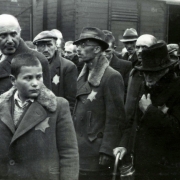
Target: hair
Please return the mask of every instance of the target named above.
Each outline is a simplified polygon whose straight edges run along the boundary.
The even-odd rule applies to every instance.
[[[37,57],[34,56],[34,55],[27,53],[23,53],[25,54],[20,54],[16,56],[12,59],[11,66],[11,75],[12,75],[16,78],[17,78],[20,72],[21,68],[21,67],[26,66],[30,67],[31,66],[41,66],[41,64]]]
[[[112,43],[112,46],[115,47],[115,38],[112,33],[111,31],[106,30],[102,30],[103,34],[104,32],[105,37],[105,41],[108,43]]]

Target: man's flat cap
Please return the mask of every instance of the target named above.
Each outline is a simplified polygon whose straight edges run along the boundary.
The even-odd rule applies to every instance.
[[[39,42],[44,41],[51,41],[49,40],[53,39],[57,40],[57,37],[55,33],[51,31],[43,31],[40,33],[34,38],[33,43],[36,44]]]

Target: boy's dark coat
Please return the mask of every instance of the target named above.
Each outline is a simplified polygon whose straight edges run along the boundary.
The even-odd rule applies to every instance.
[[[72,113],[75,103],[77,88],[77,69],[74,63],[62,57],[60,57],[58,53],[55,53],[52,63],[50,66],[51,76],[52,90],[55,95],[59,97],[63,97],[69,101],[71,111]],[[53,83],[53,79],[57,74],[59,78],[59,83],[57,84]]]
[[[39,96],[29,107],[16,131],[15,130],[11,112],[12,100],[14,92],[14,87],[0,97],[0,173],[0,179],[15,180],[30,180],[34,179],[39,180],[77,180],[79,167],[77,143],[76,137],[67,101],[61,97],[56,98],[47,88],[43,87]]]
[[[47,88],[51,89],[50,74],[49,65],[47,60],[45,57],[45,56],[38,52],[29,48],[28,47],[23,40],[24,39],[20,39],[20,43],[15,53],[11,55],[5,57],[5,59],[1,62],[0,63],[0,94],[1,94],[9,90],[12,86],[9,76],[11,72],[11,62],[14,57],[19,54],[25,53],[29,53],[32,54],[38,58],[41,63],[43,70],[43,81]]]
[[[97,171],[104,170],[108,168],[107,166],[100,166],[99,163],[100,152],[113,157],[113,148],[117,147],[122,134],[122,130],[124,126],[125,120],[125,113],[123,99],[124,101],[124,88],[122,76],[116,71],[109,66],[107,59],[102,56],[100,56],[97,63],[95,68],[90,72],[88,78],[87,77],[88,70],[86,63],[78,78],[78,82],[77,99],[74,114],[74,123],[77,136],[79,149],[80,159],[80,170],[93,171]]]

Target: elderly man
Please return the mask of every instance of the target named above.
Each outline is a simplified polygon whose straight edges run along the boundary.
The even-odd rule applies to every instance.
[[[130,74],[128,85],[127,95],[126,100],[125,107],[127,123],[133,121],[134,123],[135,113],[138,107],[139,97],[138,93],[140,92],[141,88],[142,85],[144,81],[144,77],[143,74],[135,69],[133,69]],[[157,43],[157,41],[155,37],[151,35],[147,34],[141,36],[137,39],[136,46],[136,54],[138,58],[138,64],[142,64],[142,51]],[[125,163],[129,163],[130,158],[129,158],[132,153],[133,153],[134,149],[134,140],[136,132],[136,128],[128,129],[128,127],[125,131],[120,143],[120,146],[125,147],[123,146],[127,147],[128,151],[128,152],[125,158],[124,157]],[[122,158],[125,152],[123,148],[120,159],[121,158]],[[136,126],[135,122],[134,124],[134,128]],[[128,148],[127,146],[128,143]]]
[[[109,62],[101,53],[108,48],[108,44],[104,40],[105,38],[103,33],[100,29],[93,27],[88,27],[83,29],[80,35],[80,38],[73,43],[77,46],[77,50],[80,61],[86,62],[78,78],[76,102],[76,106],[74,112],[74,123],[78,141],[80,160],[80,180],[103,180],[110,179],[110,174],[112,171],[113,148],[116,147],[121,136],[125,121],[125,114],[123,100],[124,102],[124,88],[122,76],[119,73],[109,66]]]
[[[126,29],[123,35],[123,39],[119,40],[122,42],[123,42],[124,45],[127,50],[128,51],[124,54],[123,59],[127,60],[132,62],[132,64],[133,68],[136,64],[137,65],[138,60],[135,52],[135,47],[136,41],[138,37],[137,31],[135,29],[131,28],[130,29]]]
[[[59,97],[63,97],[69,101],[71,111],[72,113],[75,103],[76,91],[77,69],[75,65],[71,62],[67,60],[60,56],[57,50],[56,43],[57,38],[55,34],[53,32],[49,31],[43,31],[40,33],[34,38],[33,43],[37,46],[37,50],[43,54],[45,55],[48,60],[50,66],[52,90],[55,95]]]
[[[43,70],[43,75],[44,83],[47,87],[51,89],[50,78],[50,74],[48,62],[46,58],[40,53],[39,53],[34,50],[29,49],[25,42],[21,38],[21,29],[17,19],[14,16],[6,14],[2,14],[1,16],[0,14],[0,49],[2,53],[0,64],[0,94],[4,93],[5,92],[11,88],[12,86],[9,76],[11,72],[11,69],[10,65],[13,58],[17,55],[23,53],[29,53],[34,55],[38,58],[41,63]]]
[[[133,128],[136,128],[135,149],[135,162],[136,174],[135,179],[140,180],[167,180],[171,179],[175,180],[180,178],[179,168],[180,160],[180,111],[179,113],[180,105],[180,95],[179,91],[180,85],[180,78],[175,76],[173,65],[177,62],[177,59],[170,59],[165,43],[158,43],[142,51],[142,66],[135,67],[144,77],[145,81],[142,85],[137,97],[137,107],[134,113],[134,119],[129,120],[126,133],[124,135],[128,137],[132,129],[132,123],[136,124]],[[121,159],[127,147],[123,142],[119,148],[114,149],[114,155],[121,151]]]
[[[67,41],[65,44],[64,50],[65,49],[64,53],[64,57],[67,59],[68,59],[74,63],[77,67],[78,71],[78,75],[79,75],[84,65],[84,64],[83,62],[79,62],[79,59],[77,55],[77,50],[76,45],[73,45],[73,41]]]
[[[109,65],[114,69],[118,71],[122,76],[124,81],[125,89],[125,94],[127,93],[127,89],[129,77],[129,74],[132,68],[132,63],[125,60],[120,59],[114,54],[115,48],[115,39],[111,32],[107,30],[103,30],[103,32],[105,35],[105,41],[108,43],[109,47],[109,48],[104,51],[105,55],[109,62]]]

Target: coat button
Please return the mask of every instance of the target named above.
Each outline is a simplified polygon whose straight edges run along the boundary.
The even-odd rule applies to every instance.
[[[10,160],[9,163],[11,166],[15,165],[15,161],[14,160]]]

